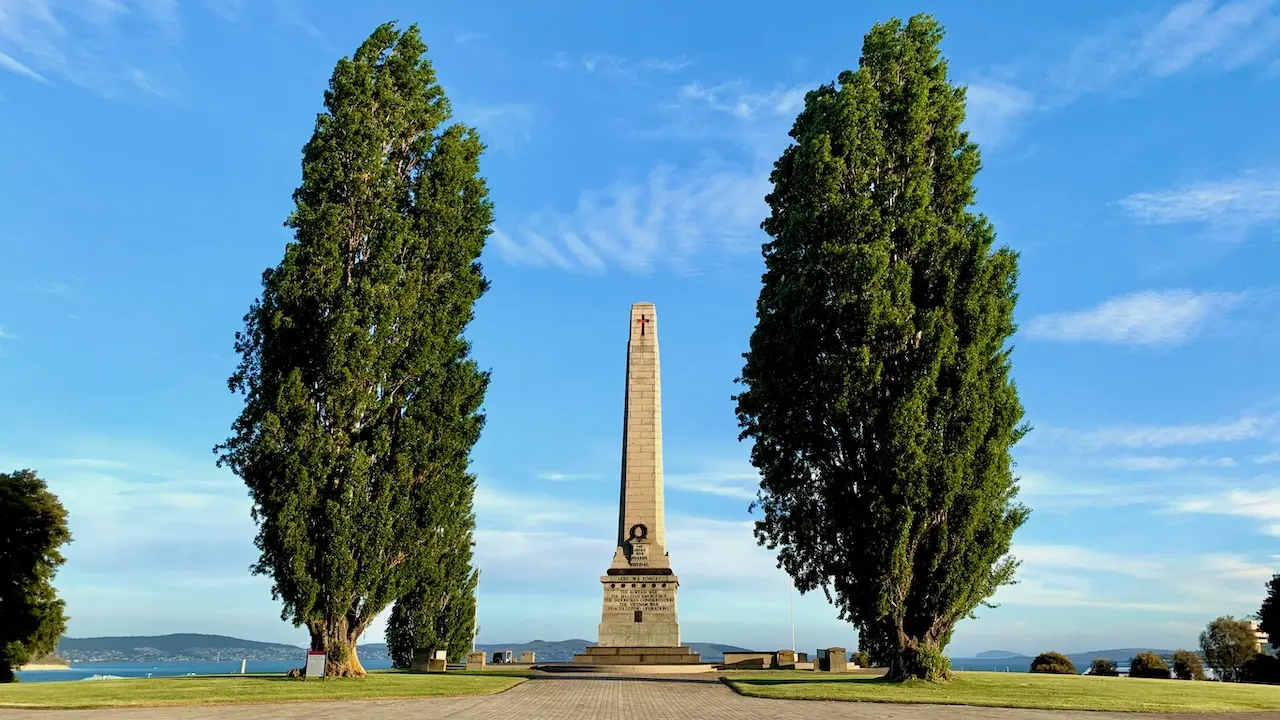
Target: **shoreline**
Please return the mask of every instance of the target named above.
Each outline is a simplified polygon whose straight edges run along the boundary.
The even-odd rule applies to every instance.
[[[71,670],[71,664],[38,664],[30,664],[14,669],[18,672],[33,671]]]

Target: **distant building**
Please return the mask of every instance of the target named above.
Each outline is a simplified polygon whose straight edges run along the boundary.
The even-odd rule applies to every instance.
[[[1256,651],[1260,653],[1264,652],[1269,643],[1269,635],[1261,630],[1256,620],[1247,620],[1246,621],[1254,635],[1256,643]]]

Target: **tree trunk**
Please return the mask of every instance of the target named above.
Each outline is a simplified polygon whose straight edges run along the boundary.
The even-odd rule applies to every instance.
[[[12,683],[16,681],[16,677],[13,666],[8,662],[4,661],[0,661],[0,684]]]
[[[896,635],[898,646],[891,659],[888,675],[889,679],[898,681],[916,679],[934,682],[949,679],[951,675],[948,661],[937,641],[932,637],[914,638],[900,632]]]
[[[367,673],[359,661],[356,644],[359,636],[359,629],[352,630],[344,617],[333,621],[319,621],[308,624],[311,637],[311,649],[326,652],[326,677],[345,677],[364,678]]]

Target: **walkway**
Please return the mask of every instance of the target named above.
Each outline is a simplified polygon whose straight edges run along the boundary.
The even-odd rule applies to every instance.
[[[775,700],[741,697],[711,676],[628,677],[560,674],[539,676],[503,693],[484,697],[231,706],[192,708],[121,709],[88,711],[17,711],[0,709],[0,718],[30,720],[349,720],[356,718],[408,720],[494,720],[498,718],[522,718],[529,720],[663,720],[674,718],[698,718],[702,720],[758,719],[777,720],[923,720],[937,718],[968,720],[991,718],[998,720],[1156,720],[1173,716],[1121,713],[1080,713],[967,707]],[[1280,718],[1280,713],[1231,714],[1240,719]]]

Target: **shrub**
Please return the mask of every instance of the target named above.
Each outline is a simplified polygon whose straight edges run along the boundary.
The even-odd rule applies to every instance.
[[[1173,657],[1173,672],[1178,679],[1187,680],[1205,680],[1202,660],[1199,654],[1193,651],[1180,649],[1175,651]]]
[[[1030,672],[1035,673],[1066,674],[1076,674],[1076,670],[1070,659],[1058,652],[1048,651],[1037,656],[1031,663]]]
[[[1163,659],[1151,651],[1143,651],[1134,656],[1130,662],[1129,676],[1135,678],[1148,678],[1167,679],[1171,677],[1170,669]]]
[[[1089,674],[1097,676],[1117,676],[1118,672],[1116,664],[1111,660],[1104,658],[1095,658],[1090,665]]]
[[[1240,671],[1239,678],[1242,682],[1275,684],[1280,682],[1280,658],[1264,653],[1257,653],[1254,657],[1244,663]]]
[[[1257,654],[1256,643],[1252,628],[1246,621],[1238,620],[1231,616],[1222,616],[1210,622],[1200,636],[1200,645],[1205,663],[1214,669],[1219,679],[1225,681],[1241,681],[1244,665]]]
[[[872,667],[871,659],[868,653],[859,649],[858,651],[854,652],[852,659],[855,664],[860,668],[868,668]]]

